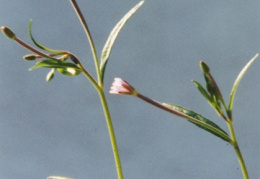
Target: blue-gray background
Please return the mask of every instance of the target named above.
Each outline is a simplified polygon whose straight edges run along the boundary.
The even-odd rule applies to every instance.
[[[155,108],[131,96],[110,95],[108,92],[114,77],[120,77],[126,80],[145,95],[162,102],[179,104],[203,114],[227,130],[225,123],[213,110],[199,93],[190,80],[194,79],[204,84],[204,80],[199,67],[199,61],[204,60],[211,68],[212,73],[219,85],[226,100],[228,100],[230,90],[236,77],[245,64],[260,50],[260,4],[258,0],[248,2],[228,0],[224,1],[192,0],[179,1],[165,0],[147,0],[143,6],[131,19],[122,30],[115,44],[107,67],[104,86],[113,120],[125,178],[130,179],[159,178],[216,179],[220,178],[231,179],[243,178],[233,148],[225,142],[182,119]],[[44,82],[48,69],[38,69],[31,72],[27,70],[35,62],[26,62],[21,58],[29,52],[4,36],[0,36],[0,179],[33,178],[41,179],[51,175],[61,175],[81,179],[87,178],[100,179],[116,179],[116,172],[106,124],[97,93],[89,81],[82,75],[75,77],[69,77],[58,74],[50,83]],[[0,25],[12,28],[18,36],[31,44],[27,31],[29,19],[33,19],[33,33],[37,41],[51,48],[68,50],[77,55],[89,71],[96,77],[91,53],[85,35],[69,1],[37,0],[0,0]],[[251,179],[260,177],[260,122],[259,118],[260,70],[259,58],[243,78],[237,92],[234,105],[234,125],[239,142]],[[123,15],[138,2],[137,0],[127,1],[77,0],[86,18],[99,54],[112,28]]]

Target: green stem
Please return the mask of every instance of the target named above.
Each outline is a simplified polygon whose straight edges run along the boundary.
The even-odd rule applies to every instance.
[[[102,87],[100,87],[92,77],[84,68],[80,62],[79,61],[79,66],[80,66],[82,70],[84,75],[89,79],[96,89],[98,91],[102,105],[105,116],[110,137],[110,139],[114,156],[116,167],[117,171],[118,179],[123,179],[123,174],[121,165],[120,158],[117,145],[116,138],[115,136],[112,122],[108,107],[106,100],[106,98]]]
[[[93,40],[90,32],[86,22],[84,16],[83,16],[81,11],[77,4],[76,0],[71,0],[71,2],[80,21],[86,34],[88,38],[93,56],[95,64],[96,72],[97,72],[98,82],[99,85],[102,86],[101,83],[102,83],[101,78],[101,73],[99,67],[99,63],[95,47],[94,42]]]
[[[97,55],[95,48],[94,42],[92,38],[86,22],[83,15],[82,15],[81,11],[76,2],[76,0],[71,0],[71,2],[82,25],[88,38],[92,52],[94,60],[98,79],[98,83],[94,80],[90,74],[84,68],[80,62],[79,63],[79,64],[85,75],[93,84],[97,90],[99,94],[102,105],[104,112],[107,124],[111,142],[113,152],[117,171],[118,179],[123,179],[123,174],[120,159],[117,145],[112,122],[107,104],[105,95],[103,90],[103,86],[101,78],[101,72],[99,68],[99,63]]]
[[[232,144],[236,152],[237,157],[240,165],[241,169],[244,179],[249,179],[248,173],[246,167],[242,154],[239,148],[239,145],[238,145],[235,133],[233,126],[232,120],[228,120],[228,122],[227,122],[231,136],[232,140],[233,140],[233,144]]]
[[[109,111],[105,96],[103,89],[99,89],[101,90],[98,90],[100,98],[103,108],[106,120],[109,133],[112,147],[113,152],[116,165],[117,172],[118,178],[119,179],[123,179],[123,174],[121,165],[120,158],[117,145],[116,138],[114,132],[113,126]]]

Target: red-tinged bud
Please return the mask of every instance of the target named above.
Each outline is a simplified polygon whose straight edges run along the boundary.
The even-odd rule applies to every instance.
[[[16,35],[15,34],[12,30],[5,26],[2,26],[1,28],[3,33],[9,38],[13,40],[17,39],[16,38]]]
[[[27,55],[26,54],[23,58],[23,59],[28,61],[32,61],[38,58],[35,56],[37,55],[31,54]]]
[[[204,74],[205,72],[206,74],[210,72],[210,70],[206,63],[202,61],[200,61],[200,67]]]

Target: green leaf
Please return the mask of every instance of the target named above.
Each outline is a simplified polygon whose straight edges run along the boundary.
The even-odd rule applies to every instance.
[[[68,67],[69,68],[57,68],[57,69],[61,74],[70,76],[74,76],[79,75],[82,71],[79,69],[72,68]]]
[[[59,50],[54,50],[46,47],[41,44],[36,42],[32,35],[31,31],[32,23],[32,18],[29,22],[28,31],[29,31],[29,35],[34,44],[41,49],[42,49],[49,52],[57,54],[63,54],[66,52]]]
[[[74,179],[72,178],[60,176],[50,176],[46,178],[49,179]]]
[[[183,116],[179,116],[186,119],[190,122],[203,129],[224,140],[230,143],[232,143],[232,141],[227,133],[216,124],[210,120],[195,112],[180,106],[172,104],[166,103],[161,103],[165,106],[171,109],[179,112],[183,114]]]
[[[46,81],[48,82],[52,80],[54,77],[54,73],[55,75],[56,68],[52,68],[49,72],[46,77]]]
[[[237,88],[242,78],[243,77],[250,66],[255,60],[259,55],[258,52],[244,67],[239,74],[236,79],[232,88],[229,101],[229,109],[228,109],[230,113],[232,111],[234,98]]]
[[[215,81],[209,72],[208,74],[204,73],[204,77],[206,82],[206,86],[207,90],[210,95],[212,100],[215,103],[216,107],[217,105],[220,109],[221,107],[220,101],[222,101],[222,96],[217,85]]]
[[[191,81],[194,82],[194,83],[200,92],[206,99],[210,104],[213,102],[212,99],[208,93],[202,86],[201,84],[194,80]]]
[[[210,105],[214,108],[218,115],[222,117],[222,118],[226,118],[223,112],[222,108],[221,103],[223,104],[225,110],[227,110],[227,108],[225,102],[223,98],[220,90],[216,82],[210,72],[210,68],[208,66],[204,61],[200,61],[200,67],[203,73],[206,84],[207,94],[206,96],[205,90],[201,85],[196,82],[195,83],[198,88],[203,95],[208,101]],[[209,99],[211,100],[208,100]]]
[[[217,99],[215,97],[213,100],[212,96],[210,96],[208,92],[203,88],[201,84],[196,81],[192,80],[192,83],[193,81],[200,92],[206,99],[208,102],[217,113],[217,114],[221,116],[222,112],[220,105],[218,103],[217,104],[215,100]]]
[[[126,14],[116,25],[111,32],[103,48],[101,55],[101,61],[100,65],[101,77],[102,82],[103,82],[104,74],[106,66],[108,60],[114,43],[120,31],[123,27],[125,24],[129,19],[141,6],[144,2],[145,1],[141,1]]]
[[[42,67],[49,68],[72,68],[76,70],[81,70],[78,66],[72,63],[66,62],[55,60],[43,60],[38,62],[35,65],[29,69],[30,71],[36,68]]]

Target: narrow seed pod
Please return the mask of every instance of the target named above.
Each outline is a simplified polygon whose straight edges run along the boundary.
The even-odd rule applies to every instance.
[[[2,26],[1,28],[3,33],[9,38],[13,40],[17,39],[16,38],[16,35],[15,34],[12,30],[5,26]]]

